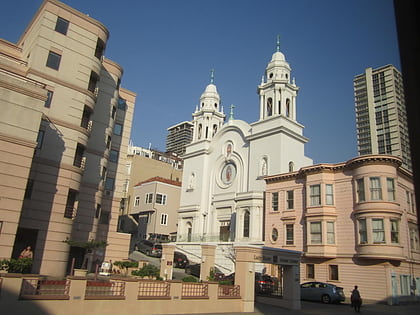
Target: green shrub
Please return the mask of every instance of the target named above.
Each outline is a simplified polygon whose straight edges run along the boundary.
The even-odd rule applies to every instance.
[[[112,264],[122,269],[125,268],[137,268],[138,266],[138,261],[116,261]]]
[[[18,259],[9,259],[11,260],[4,259],[0,261],[0,269],[5,270],[6,270],[10,273],[29,273],[31,272],[32,264],[32,258],[20,258]]]
[[[182,277],[182,282],[198,282],[198,279],[195,277],[191,275],[190,275],[188,276],[187,276],[183,278]]]
[[[158,279],[160,279],[160,269],[157,267],[153,265],[149,264],[145,265],[145,266],[138,270],[132,271],[132,275],[136,276],[140,276],[142,278],[147,276],[150,277],[154,277]]]

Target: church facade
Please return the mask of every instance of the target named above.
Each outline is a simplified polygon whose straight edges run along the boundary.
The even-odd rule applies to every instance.
[[[264,77],[258,87],[259,101],[259,120],[251,124],[233,118],[233,105],[227,121],[213,77],[200,98],[200,102],[193,114],[194,133],[192,143],[186,148],[180,206],[178,214],[177,247],[185,251],[192,261],[201,262],[200,244],[209,243],[217,245],[216,252],[216,266],[226,272],[233,270],[233,246],[238,244],[255,245],[264,245],[264,199],[265,185],[264,176],[292,171],[312,164],[312,160],[304,155],[304,146],[308,139],[303,136],[303,126],[297,120],[296,113],[298,88],[290,75],[291,69],[277,43],[277,48],[266,68]]]

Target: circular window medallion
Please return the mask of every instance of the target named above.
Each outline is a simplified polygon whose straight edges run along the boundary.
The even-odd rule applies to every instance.
[[[275,228],[272,229],[271,237],[273,242],[277,241],[278,237],[278,230]]]
[[[236,167],[234,163],[232,162],[228,162],[223,168],[221,174],[221,179],[224,184],[227,185],[231,184],[234,180],[236,176]]]

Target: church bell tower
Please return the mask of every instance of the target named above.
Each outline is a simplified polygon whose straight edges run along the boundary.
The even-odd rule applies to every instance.
[[[193,121],[194,127],[193,138],[192,142],[195,142],[205,140],[211,140],[222,126],[224,122],[225,118],[225,114],[223,112],[223,108],[221,108],[221,101],[220,96],[217,91],[216,85],[214,83],[214,70],[211,70],[211,76],[210,83],[202,94],[200,98],[200,102],[192,116],[193,116]]]
[[[271,60],[266,67],[265,74],[262,78],[261,84],[258,87],[258,91],[260,102],[260,116],[259,120],[265,120],[271,117],[281,115],[296,122],[296,96],[299,89],[295,84],[294,79],[291,82],[290,78],[291,68],[289,64],[286,60],[284,54],[280,52],[280,40],[278,35],[277,37],[277,46],[276,51],[272,56]]]

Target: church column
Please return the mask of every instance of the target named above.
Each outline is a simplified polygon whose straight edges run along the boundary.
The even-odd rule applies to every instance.
[[[296,97],[294,94],[292,97],[292,105],[291,109],[292,113],[291,114],[291,118],[294,120],[296,120]]]
[[[274,87],[273,94],[273,116],[278,115],[278,92]]]
[[[260,97],[260,120],[264,119],[264,109],[265,105],[264,98],[265,98],[263,92],[261,92]]]

